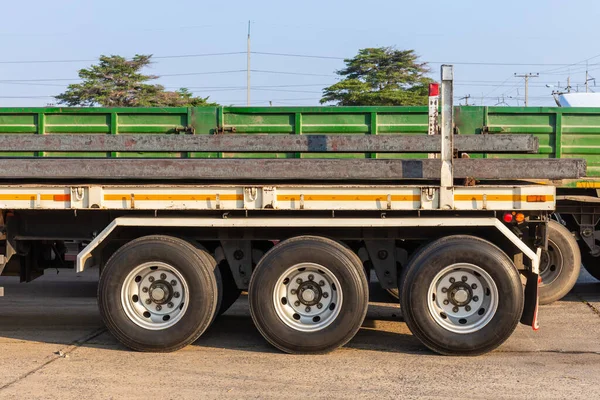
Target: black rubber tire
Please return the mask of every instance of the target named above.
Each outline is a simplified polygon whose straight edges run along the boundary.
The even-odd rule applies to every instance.
[[[600,257],[595,257],[590,253],[587,245],[582,241],[578,241],[582,262],[583,265],[587,272],[595,278],[595,279],[600,280]]]
[[[278,244],[265,255],[258,264],[252,276],[248,290],[251,315],[258,330],[268,342],[284,352],[305,354],[312,353],[325,353],[342,346],[352,339],[361,326],[368,308],[368,284],[362,263],[358,256],[348,248],[337,242],[327,238],[311,236],[302,236],[286,240]],[[290,267],[303,262],[310,262],[326,266],[339,280],[344,298],[338,317],[329,325],[317,332],[301,332],[286,325],[277,314],[272,300],[274,288],[280,276]]]
[[[504,342],[512,333],[519,322],[524,307],[524,294],[519,272],[509,257],[495,245],[482,239],[465,235],[456,235],[439,239],[424,247],[416,253],[407,266],[401,292],[401,308],[406,322],[410,330],[422,343],[435,352],[445,355],[472,356],[489,352]],[[476,265],[485,270],[497,285],[499,297],[497,311],[490,321],[480,329],[472,333],[454,333],[444,328],[433,319],[428,308],[428,290],[432,280],[445,267],[456,263],[468,263]]]
[[[237,300],[241,296],[242,290],[238,288],[236,284],[228,263],[224,261],[219,264],[220,274],[222,278],[222,300],[219,307],[216,315],[219,316],[226,312]]]
[[[141,351],[166,352],[175,351],[195,341],[211,324],[218,305],[218,284],[213,265],[191,244],[181,239],[167,236],[154,235],[136,239],[123,246],[109,259],[100,278],[98,293],[98,300],[101,317],[109,330],[121,343],[134,350]],[[142,328],[129,319],[125,313],[120,298],[122,285],[129,272],[143,262],[160,261],[175,267],[187,282],[190,296],[190,304],[186,313],[177,324],[162,330],[150,330]]]
[[[556,257],[562,260],[562,267],[557,275],[555,275],[551,282],[548,282],[548,273],[551,273],[549,269],[553,267],[560,268],[560,266],[552,265],[547,265],[547,275],[542,271],[543,265],[540,266],[540,272],[542,280],[539,290],[539,302],[543,305],[552,303],[564,297],[574,286],[579,276],[581,261],[581,254],[577,241],[571,232],[564,226],[557,221],[551,220],[548,224],[548,253],[553,252],[551,259]],[[548,255],[543,255],[543,258]]]
[[[217,301],[216,310],[211,321],[211,325],[218,316],[218,311],[223,307],[223,303],[225,295],[225,285],[224,285],[220,268],[219,268],[215,259],[205,248],[197,246],[197,250],[200,257],[203,258],[205,265],[209,266],[210,271],[214,272],[215,279],[217,286]],[[190,243],[193,245],[195,243]]]

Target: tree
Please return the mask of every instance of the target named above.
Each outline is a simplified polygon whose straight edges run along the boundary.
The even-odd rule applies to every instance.
[[[321,103],[334,103],[340,106],[381,105],[385,106],[412,105],[427,105],[428,84],[433,81],[424,75],[430,72],[426,63],[420,63],[414,50],[397,50],[391,47],[361,49],[354,58],[344,60],[346,68],[335,72],[344,78],[340,81],[324,89]]]
[[[83,82],[69,85],[66,91],[56,97],[59,103],[71,106],[135,107],[172,107],[195,106],[209,106],[217,104],[207,102],[208,98],[196,97],[186,89],[182,88],[176,91],[166,91],[163,85],[146,83],[159,77],[158,76],[141,74],[141,70],[151,63],[151,55],[135,55],[130,61],[123,57],[114,55],[108,56],[102,55],[99,59],[99,63],[88,68],[81,69],[78,74]]]

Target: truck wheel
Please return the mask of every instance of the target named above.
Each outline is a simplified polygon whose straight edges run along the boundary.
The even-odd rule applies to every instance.
[[[334,240],[311,236],[301,236],[281,242],[268,252],[259,262],[252,276],[249,287],[249,299],[251,315],[257,328],[266,340],[279,349],[289,353],[322,353],[330,351],[347,343],[358,331],[366,315],[368,304],[368,284],[361,261],[355,253]]]
[[[100,278],[98,293],[100,313],[107,327],[118,340],[129,348],[140,351],[168,352],[177,350],[193,342],[205,331],[212,321],[217,308],[219,287],[215,270],[215,263],[210,262],[206,254],[182,239],[157,235],[143,237],[132,241],[123,246],[109,259]]]
[[[518,323],[524,307],[524,294],[518,270],[507,255],[494,245],[484,240],[472,236],[458,235],[436,240],[422,249],[408,264],[401,292],[401,306],[405,320],[412,333],[433,351],[446,355],[479,355],[492,350],[500,345],[511,335]]]
[[[583,265],[587,272],[595,278],[595,279],[600,280],[600,257],[596,257],[592,255],[589,251],[589,249],[586,244],[582,241],[578,242]]]
[[[551,219],[548,224],[548,251],[542,251],[540,262],[540,275],[542,279],[542,283],[540,286],[540,304],[549,304],[562,298],[572,289],[576,282],[580,272],[581,254],[576,240],[569,230],[561,224]]]

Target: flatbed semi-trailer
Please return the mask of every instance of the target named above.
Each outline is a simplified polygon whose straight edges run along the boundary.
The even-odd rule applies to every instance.
[[[438,124],[437,97],[431,96],[429,109],[357,109],[328,107],[303,109],[200,108],[184,109],[0,109],[0,134],[0,150],[5,158],[0,159],[1,274],[20,274],[22,281],[30,281],[51,266],[73,263],[78,272],[96,265],[100,269],[99,306],[104,322],[117,338],[132,349],[148,351],[173,351],[197,339],[237,298],[242,290],[248,290],[251,316],[265,339],[284,352],[327,352],[349,341],[361,326],[368,304],[368,277],[373,269],[382,287],[398,293],[408,327],[427,347],[444,354],[480,354],[493,349],[509,337],[519,321],[536,328],[540,264],[548,248],[549,215],[556,209],[555,180],[583,178],[585,160],[504,159],[499,160],[458,157],[467,152],[528,154],[537,152],[540,140],[530,135],[458,137],[453,133],[452,68],[442,67],[442,105]],[[370,136],[363,133],[419,133],[424,125],[411,119],[424,116],[427,136]],[[274,133],[292,133],[285,123],[291,123],[296,133],[313,134],[308,138]],[[253,140],[245,134],[268,133]]]

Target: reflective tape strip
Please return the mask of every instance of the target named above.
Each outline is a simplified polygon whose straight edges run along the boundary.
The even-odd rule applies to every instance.
[[[37,200],[37,194],[0,194],[0,200],[11,201],[28,201]],[[44,201],[48,201],[65,202],[71,199],[69,194],[40,194],[40,200]]]
[[[532,195],[504,195],[486,194],[486,201],[520,201],[525,202],[527,201],[527,197]],[[483,201],[484,194],[456,194],[454,197],[455,201]],[[554,201],[554,195],[533,195],[535,196],[543,196],[546,198],[546,202],[550,202]]]
[[[315,195],[305,194],[303,198],[304,201],[387,201],[388,199],[387,194],[377,195]],[[421,200],[421,196],[417,195],[391,195],[391,201],[406,201],[417,202]],[[299,194],[294,194],[292,195],[277,195],[277,201],[300,201],[301,195]]]
[[[148,194],[130,193],[131,194],[108,194],[104,195],[104,201],[113,201],[130,200],[132,195],[133,194],[136,202],[139,201],[199,201],[216,200],[217,196],[216,194],[199,194],[195,195],[185,194],[167,194],[163,195],[153,194],[152,195]],[[245,197],[241,194],[222,194],[218,196],[221,201],[238,200],[242,201]]]

